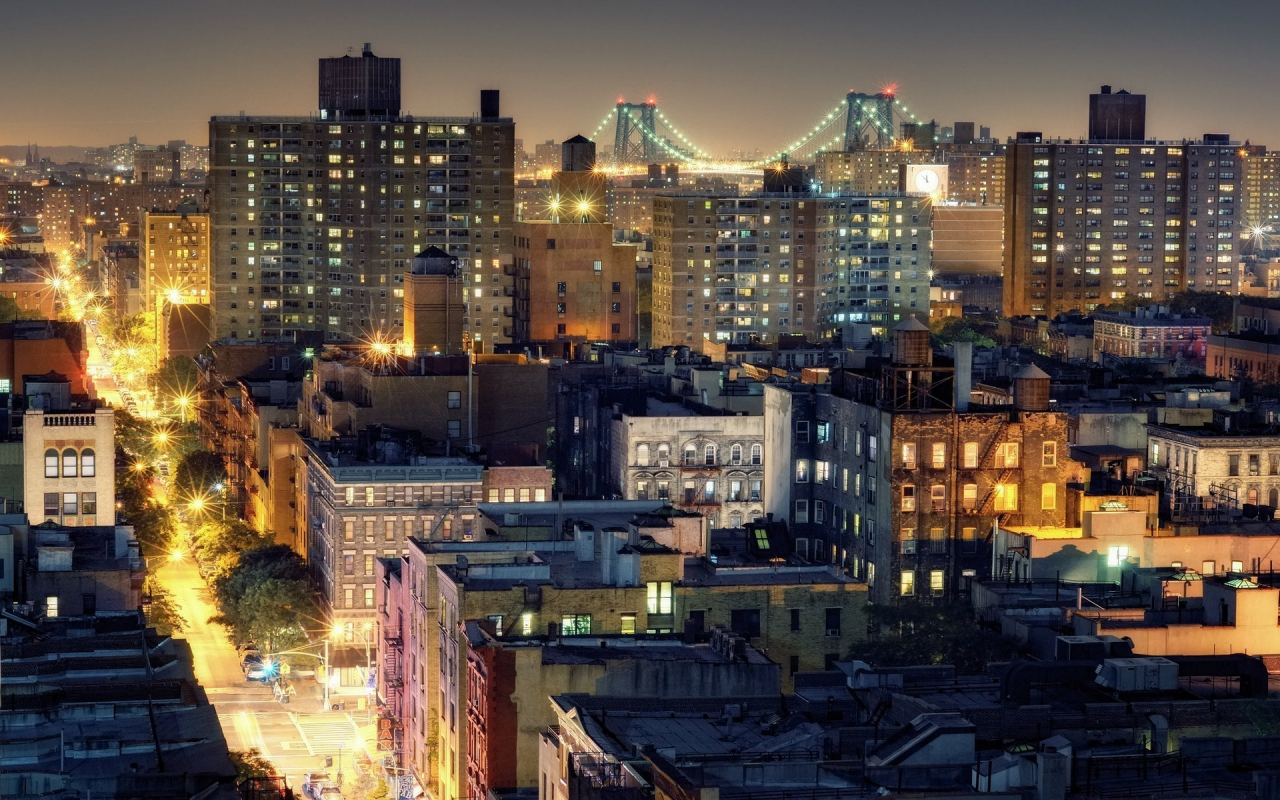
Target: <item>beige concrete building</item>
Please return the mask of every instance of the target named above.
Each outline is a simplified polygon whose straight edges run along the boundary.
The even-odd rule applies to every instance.
[[[711,527],[738,527],[762,516],[764,467],[764,418],[759,415],[750,416],[701,414],[684,406],[649,397],[645,416],[622,414],[614,420],[610,433],[609,484],[613,492],[627,499],[656,499],[670,501],[675,507],[703,514]]]
[[[844,195],[882,195],[899,191],[901,187],[901,165],[932,163],[934,158],[932,150],[866,149],[865,150],[826,152],[818,154],[815,165],[815,177],[823,192]]]
[[[210,219],[207,213],[181,208],[175,211],[148,211],[143,213],[140,247],[141,279],[145,293],[145,310],[155,312],[165,304],[171,305],[190,304],[207,305],[211,303],[210,243]],[[265,292],[259,301],[263,308],[280,308],[283,297],[276,292],[269,296]]]
[[[24,500],[27,515],[33,522],[50,520],[64,526],[113,526],[115,522],[115,483],[114,412],[110,408],[83,412],[47,412],[40,410],[27,410],[23,420]]]
[[[1246,145],[1239,150],[1241,157],[1241,190],[1242,222],[1246,227],[1280,224],[1280,152],[1274,151],[1268,152],[1265,146]]]

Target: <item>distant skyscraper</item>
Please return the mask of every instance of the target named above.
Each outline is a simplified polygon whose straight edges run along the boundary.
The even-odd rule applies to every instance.
[[[1112,86],[1102,85],[1100,93],[1090,94],[1089,111],[1089,139],[1095,142],[1142,142],[1145,138],[1146,95],[1132,94],[1124,90],[1112,93]]]
[[[973,122],[954,122],[953,144],[973,144],[975,136],[975,126]]]
[[[322,117],[330,119],[359,119],[396,117],[400,114],[401,91],[401,66],[399,58],[381,58],[374,55],[370,44],[366,43],[360,57],[345,56],[337,58],[323,58],[319,60],[319,106]]]
[[[331,84],[320,96],[342,118],[286,117],[213,117],[210,123],[210,175],[216,336],[243,339],[285,340],[298,331],[323,330],[328,341],[352,341],[376,335],[399,341],[404,329],[404,278],[409,260],[432,244],[456,259],[469,287],[465,329],[476,350],[490,351],[494,342],[509,342],[511,305],[515,127],[512,119],[499,117],[498,92],[482,92],[480,117],[387,116],[382,111],[399,111],[398,59],[377,59],[368,50],[362,58],[328,59]],[[363,70],[367,85],[380,85],[381,99],[366,103],[334,86],[355,86]],[[373,76],[395,73],[395,85],[371,83]]]

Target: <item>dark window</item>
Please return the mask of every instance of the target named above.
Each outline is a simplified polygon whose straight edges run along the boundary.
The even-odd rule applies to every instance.
[[[547,239],[547,249],[556,249],[556,239]]]
[[[81,510],[84,515],[96,515],[96,492],[87,492],[81,494]]]
[[[838,659],[838,654],[834,653],[824,654],[824,670],[833,670]]]
[[[47,517],[54,517],[58,516],[60,508],[60,502],[58,493],[44,493],[44,515]]]
[[[621,282],[612,282],[612,293],[621,293]]]
[[[789,675],[793,675],[799,671],[799,656],[793,654],[789,659]]]
[[[96,594],[88,593],[82,595],[82,613],[86,616],[92,616],[96,615]]]
[[[790,609],[790,631],[801,631],[801,620],[800,609]]]
[[[688,621],[694,627],[697,632],[702,632],[705,628],[705,610],[695,610],[689,612]]]
[[[760,637],[760,609],[737,609],[731,611],[731,629],[740,635],[749,638]]]
[[[841,628],[841,608],[827,608],[825,612],[825,627],[828,635],[839,635]]]

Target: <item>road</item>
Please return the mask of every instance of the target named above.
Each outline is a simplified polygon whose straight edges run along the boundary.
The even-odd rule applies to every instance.
[[[300,789],[303,772],[323,766],[325,757],[333,757],[332,775],[341,761],[347,788],[355,777],[351,756],[361,748],[359,732],[350,712],[323,711],[320,690],[312,680],[297,681],[298,694],[288,706],[279,704],[265,685],[247,681],[240,668],[238,656],[224,628],[207,620],[216,612],[210,592],[190,558],[175,562],[167,560],[155,573],[160,583],[171,592],[187,627],[180,635],[190,643],[196,676],[216,709],[230,750],[258,749],[296,789]]]

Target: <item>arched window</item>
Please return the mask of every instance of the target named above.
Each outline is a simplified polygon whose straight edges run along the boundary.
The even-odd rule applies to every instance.
[[[707,444],[704,448],[704,461],[705,465],[712,466],[716,464],[716,446],[713,444]]]
[[[46,451],[45,458],[45,478],[57,478],[59,475],[58,451],[51,449]]]
[[[650,445],[642,443],[637,446],[637,464],[640,466],[648,466],[650,462]]]
[[[1246,502],[1247,504],[1256,505],[1258,502],[1259,492],[1258,487],[1252,486],[1248,488]]]
[[[77,477],[77,467],[78,459],[76,451],[70,448],[66,448],[62,454],[62,477]]]
[[[96,458],[93,449],[86,449],[81,452],[81,457],[80,464],[81,468],[80,472],[82,477],[95,477],[96,473]]]
[[[753,444],[751,447],[750,456],[752,465],[762,465],[762,445],[758,444]]]
[[[743,452],[742,446],[739,444],[734,444],[731,448],[730,460],[732,465],[737,465],[741,464]]]
[[[1280,490],[1273,486],[1269,491],[1268,505],[1274,508],[1280,507]]]

